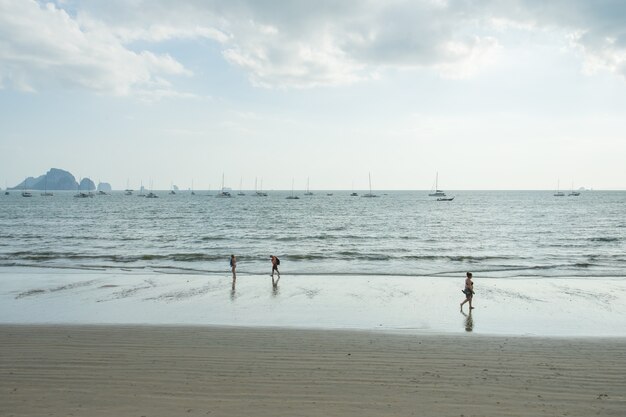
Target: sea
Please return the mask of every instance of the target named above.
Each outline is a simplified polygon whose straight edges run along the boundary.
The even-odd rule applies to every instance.
[[[216,198],[215,192],[196,190],[194,196],[188,191],[180,191],[173,195],[165,191],[156,192],[159,198],[152,199],[116,192],[91,198],[74,198],[74,192],[55,192],[54,196],[44,197],[35,191],[30,199],[15,191],[0,196],[0,266],[6,272],[28,269],[112,271],[118,273],[193,274],[230,274],[229,261],[231,253],[238,257],[238,274],[269,274],[271,270],[270,255],[279,256],[281,274],[344,276],[355,275],[460,278],[469,270],[477,276],[493,278],[546,277],[579,277],[587,279],[602,277],[626,277],[626,191],[584,191],[578,196],[555,197],[551,191],[449,191],[454,201],[438,201],[425,191],[375,191],[377,198],[352,197],[350,191],[316,191],[311,197],[299,192],[299,199],[286,199],[292,192],[270,190],[265,198],[248,191],[230,198]]]

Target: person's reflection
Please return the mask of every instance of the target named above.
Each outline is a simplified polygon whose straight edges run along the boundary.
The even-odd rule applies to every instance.
[[[462,311],[460,312],[465,316],[464,323],[465,329],[468,333],[473,331],[474,323],[472,315],[472,310],[470,310],[468,315]]]
[[[234,276],[232,281],[232,285],[231,289],[230,296],[231,301],[234,301],[236,297],[236,277]]]
[[[272,275],[272,294],[274,297],[278,295],[279,293],[279,289],[278,284],[280,280],[280,275],[275,281],[273,276]]]

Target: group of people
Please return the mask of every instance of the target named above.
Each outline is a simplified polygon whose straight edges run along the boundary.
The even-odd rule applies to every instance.
[[[276,272],[279,281],[280,277],[280,273],[278,269],[280,262],[279,258],[273,255],[270,255],[270,259],[272,264],[272,269],[271,276],[273,281],[274,277],[274,272]],[[237,279],[236,278],[236,270],[237,260],[234,254],[232,254],[230,259],[230,263],[231,269],[233,276],[233,280]]]
[[[469,303],[470,312],[473,308],[472,303],[474,292],[473,283],[472,278],[473,276],[471,272],[466,272],[465,286],[462,291],[465,295],[465,300],[460,303],[461,312],[463,310],[463,306],[465,303]],[[270,255],[270,258],[272,266],[271,276],[273,285],[276,286],[280,277],[280,273],[278,269],[280,262],[279,258],[273,255]],[[234,254],[230,257],[230,263],[231,269],[233,276],[233,284],[236,279],[236,272],[237,260]],[[274,280],[274,272],[276,272],[278,278],[276,282]]]

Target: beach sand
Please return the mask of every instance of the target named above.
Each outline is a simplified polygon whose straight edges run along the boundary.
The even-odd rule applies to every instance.
[[[359,331],[336,331],[253,328],[162,326],[64,326],[0,325],[0,415],[7,416],[331,416],[624,416],[626,411],[626,340],[622,338],[550,338],[487,336],[476,335],[394,334]]]

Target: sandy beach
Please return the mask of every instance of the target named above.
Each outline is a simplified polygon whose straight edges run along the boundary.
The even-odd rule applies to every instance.
[[[433,335],[397,335],[371,332],[164,326],[157,327],[99,326],[19,326],[1,325],[0,330],[0,393],[0,414],[4,416],[169,416],[195,415],[234,416],[408,416],[623,416],[626,409],[626,341],[622,339],[575,339]]]

